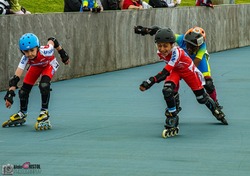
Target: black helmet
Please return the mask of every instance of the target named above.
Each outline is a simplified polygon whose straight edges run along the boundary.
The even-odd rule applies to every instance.
[[[161,28],[163,29],[159,29],[156,34],[155,37],[155,43],[175,43],[175,35],[173,31],[169,28]]]

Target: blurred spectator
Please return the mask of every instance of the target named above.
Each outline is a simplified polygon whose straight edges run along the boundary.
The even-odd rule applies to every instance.
[[[101,1],[99,0],[82,0],[82,3],[80,8],[80,12],[90,11],[98,13],[97,12],[103,11],[103,7]]]
[[[64,0],[64,12],[79,12],[82,2],[82,0]]]
[[[213,8],[214,7],[212,3],[212,0],[196,0],[196,6],[204,6]]]
[[[11,0],[9,1],[10,3],[11,8],[15,14],[32,14],[28,11],[23,7],[19,4],[18,0]]]
[[[119,5],[120,1],[118,0],[101,0],[102,5],[104,10],[120,10],[121,9]]]
[[[120,5],[121,9],[136,9],[134,10],[142,9],[146,9],[152,7],[147,4],[147,3],[140,0],[121,0]]]
[[[3,15],[14,14],[30,14],[30,12],[28,11],[18,3],[18,0],[0,0],[0,15],[3,14]]]
[[[10,3],[6,0],[0,0],[0,15],[3,15],[14,14],[13,10],[11,10]]]
[[[170,7],[174,7],[178,6],[181,2],[181,0],[149,0],[149,6],[150,4],[153,8],[157,8]]]

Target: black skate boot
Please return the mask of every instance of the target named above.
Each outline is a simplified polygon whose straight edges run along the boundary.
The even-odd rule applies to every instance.
[[[214,111],[215,112],[212,112],[214,116],[215,116],[217,120],[222,122],[224,125],[228,125],[228,123],[226,119],[225,120],[225,115],[221,109],[222,109],[220,105],[219,107],[217,103]]]
[[[220,105],[218,101],[215,101],[215,103],[216,107],[218,107],[221,111],[223,108],[224,107]]]
[[[224,125],[228,125],[228,123],[226,119],[225,120],[225,115],[222,110],[221,106],[217,105],[219,104],[213,100],[209,97],[208,100],[205,105],[208,107],[208,108],[212,113],[217,120],[222,122]]]
[[[176,92],[174,96],[176,104],[176,108],[177,114],[183,109],[180,107],[180,101],[179,94],[177,91],[177,94]]]
[[[166,117],[165,123],[165,128],[162,133],[162,137],[165,138],[175,136],[179,133],[179,126],[178,128],[179,122],[179,118],[177,114],[177,112],[170,113],[167,109],[165,113]]]

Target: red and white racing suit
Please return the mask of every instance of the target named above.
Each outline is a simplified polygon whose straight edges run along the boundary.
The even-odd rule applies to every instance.
[[[191,58],[186,54],[184,50],[176,46],[174,46],[171,51],[173,51],[171,53],[166,56],[163,56],[158,50],[157,53],[161,60],[164,60],[166,64],[165,68],[170,74],[170,75],[166,77],[165,82],[172,82],[177,86],[175,87],[179,87],[179,82],[182,78],[193,91],[202,89],[205,82],[204,78],[202,74],[197,68],[194,64]]]
[[[54,55],[54,49],[53,45],[49,44],[50,45],[42,46],[40,47],[38,51],[37,56],[35,59],[29,60],[24,54],[22,57],[19,63],[18,68],[20,68],[24,70],[27,64],[29,64],[30,67],[29,67],[27,72],[24,78],[23,82],[30,85],[34,85],[36,81],[39,77],[40,75],[43,76],[45,75],[51,78],[51,80],[53,76],[57,70],[59,66],[59,65]]]

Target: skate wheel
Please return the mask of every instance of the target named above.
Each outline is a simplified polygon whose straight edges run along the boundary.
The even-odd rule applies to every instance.
[[[39,125],[37,121],[35,124],[35,129],[38,130],[39,130],[38,124]]]
[[[177,128],[172,132],[173,136],[174,136],[178,135],[179,129]]]
[[[176,130],[174,130],[170,132],[170,136],[172,136],[172,137],[176,135]]]
[[[8,121],[5,121],[2,125],[3,128],[7,126],[8,125]]]
[[[162,137],[166,139],[168,136],[169,138],[168,134],[168,130],[166,129],[164,129],[162,133]]]

